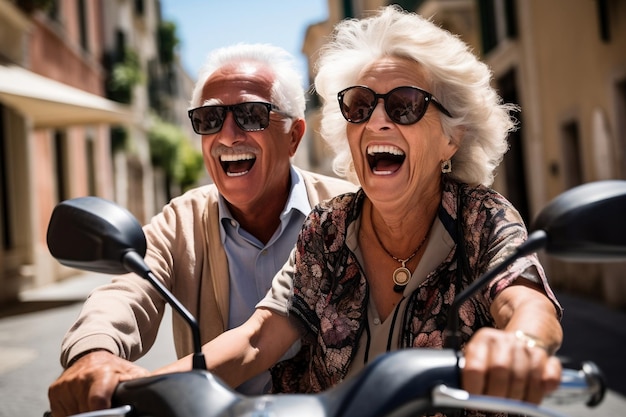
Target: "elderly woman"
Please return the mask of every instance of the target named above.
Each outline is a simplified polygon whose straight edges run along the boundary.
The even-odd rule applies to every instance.
[[[359,192],[341,195],[316,207],[307,218],[292,257],[274,279],[273,288],[247,323],[204,346],[209,367],[233,386],[276,363],[298,339],[302,347],[296,355],[272,368],[276,392],[318,392],[349,378],[377,355],[395,349],[414,347],[442,347],[444,329],[454,296],[512,252],[528,236],[521,217],[506,199],[490,188],[494,171],[507,148],[506,135],[515,126],[508,111],[490,85],[490,72],[459,39],[417,15],[389,6],[372,18],[339,22],[332,40],[321,53],[315,87],[324,99],[322,135],[336,150],[335,171],[360,182]],[[462,373],[463,387],[473,393],[503,396],[537,402],[558,384],[561,367],[552,355],[561,344],[560,309],[535,255],[519,259],[462,307],[460,320],[465,363]]]

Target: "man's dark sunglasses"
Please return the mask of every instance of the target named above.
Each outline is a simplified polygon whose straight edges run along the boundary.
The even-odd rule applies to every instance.
[[[244,131],[260,131],[265,129],[269,126],[270,116],[270,110],[286,117],[292,117],[281,111],[276,105],[265,102],[244,102],[239,104],[229,105],[209,105],[196,108],[189,110],[188,114],[192,124],[193,130],[200,135],[205,135],[214,134],[220,131],[222,127],[228,111],[232,111],[236,125]]]
[[[370,119],[379,99],[383,99],[386,113],[393,122],[402,125],[408,125],[416,123],[423,117],[427,110],[428,106],[431,102],[443,113],[449,117],[453,116],[429,92],[413,86],[399,86],[384,94],[380,94],[365,86],[352,86],[338,92],[338,99],[341,112],[344,118],[350,123],[362,123]]]

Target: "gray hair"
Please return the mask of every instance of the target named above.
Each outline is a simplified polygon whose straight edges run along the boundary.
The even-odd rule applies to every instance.
[[[507,134],[515,128],[515,120],[510,113],[517,106],[504,104],[490,83],[492,74],[487,65],[479,61],[466,44],[457,37],[415,13],[406,12],[396,6],[389,6],[379,10],[375,16],[358,20],[349,18],[336,24],[331,40],[321,51],[315,83],[316,90],[324,100],[322,111],[321,134],[336,154],[333,166],[335,172],[354,181],[356,176],[346,134],[346,121],[341,115],[336,96],[339,91],[355,83],[361,70],[369,64],[381,58],[390,56],[408,58],[417,62],[423,67],[430,78],[432,93],[454,117],[441,116],[441,123],[445,135],[452,139],[452,133],[458,129],[461,133],[458,150],[452,158],[452,172],[448,175],[464,183],[491,185],[494,178],[494,172],[508,148]]]
[[[296,67],[296,62],[292,55],[282,48],[267,44],[249,44],[242,43],[217,49],[211,52],[198,74],[198,79],[194,87],[190,104],[190,108],[202,106],[202,90],[206,82],[215,71],[224,66],[244,62],[256,62],[268,67],[275,77],[271,92],[271,102],[275,104],[284,112],[295,118],[304,118],[305,108],[305,95],[302,83],[302,79]],[[292,123],[288,119],[286,123],[287,129]]]

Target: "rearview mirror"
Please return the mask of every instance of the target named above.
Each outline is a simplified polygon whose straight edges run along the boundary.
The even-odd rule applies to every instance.
[[[52,213],[47,232],[47,241],[50,252],[61,264],[84,270],[112,274],[121,274],[132,272],[147,280],[180,315],[189,325],[192,331],[194,350],[192,361],[194,369],[206,370],[206,362],[202,352],[199,326],[196,319],[160,280],[156,278],[144,261],[147,247],[145,236],[141,226],[133,215],[125,209],[107,200],[96,197],[82,197],[64,201],[57,205]]]
[[[589,183],[573,188],[559,195],[541,210],[530,230],[542,230],[546,232],[547,236],[545,251],[552,256],[572,262],[591,261],[595,262],[614,261],[626,259],[626,181],[620,180],[608,180]]]
[[[123,262],[124,255],[130,251],[136,252],[143,258],[146,252],[146,240],[141,226],[136,219],[130,212],[110,201],[97,197],[89,196],[66,200],[58,204],[53,211],[49,224],[47,234],[47,244],[51,253],[61,264],[78,269],[109,274],[121,274],[129,272]]]

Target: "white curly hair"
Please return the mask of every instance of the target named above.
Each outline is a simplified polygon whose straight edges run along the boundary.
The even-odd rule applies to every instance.
[[[341,115],[337,100],[337,92],[354,84],[361,70],[378,59],[391,56],[408,58],[419,63],[425,70],[431,82],[431,92],[454,117],[440,116],[444,134],[452,139],[452,132],[459,130],[463,134],[457,144],[459,148],[452,159],[452,171],[448,175],[462,182],[474,185],[481,184],[489,186],[493,183],[495,169],[501,161],[508,148],[507,135],[517,125],[510,112],[518,107],[511,104],[504,104],[490,83],[492,75],[487,65],[479,61],[466,44],[454,35],[415,13],[407,12],[396,6],[388,6],[380,9],[376,15],[362,19],[346,19],[336,25],[331,39],[320,51],[315,87],[324,102],[322,110],[321,135],[336,153],[333,165],[334,172],[356,182],[356,176],[346,134],[346,121]]]

